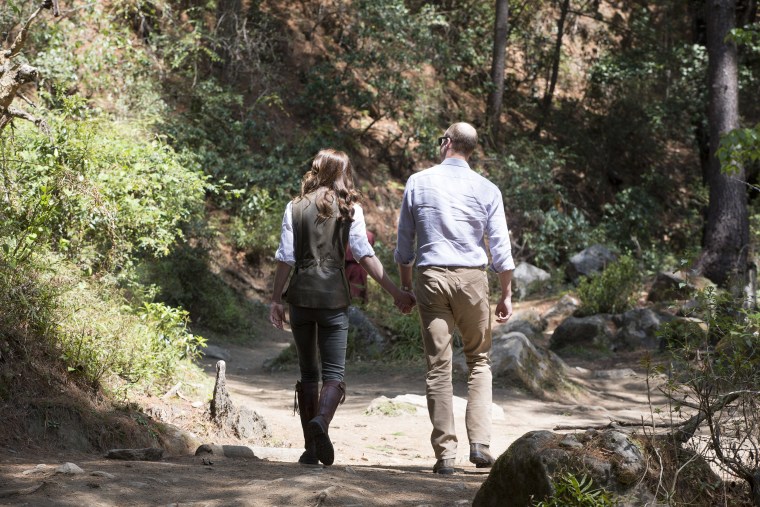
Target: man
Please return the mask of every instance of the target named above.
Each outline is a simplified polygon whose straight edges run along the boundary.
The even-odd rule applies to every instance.
[[[428,410],[433,427],[431,441],[437,460],[432,471],[439,474],[453,474],[457,448],[453,411],[452,364],[452,334],[456,326],[462,336],[468,369],[468,401],[465,420],[470,447],[470,461],[480,468],[490,467],[495,461],[489,451],[491,433],[492,377],[490,368],[491,324],[487,273],[488,253],[484,242],[487,236],[494,271],[498,273],[502,291],[495,309],[497,322],[505,322],[512,316],[511,281],[514,265],[501,192],[493,183],[471,170],[467,161],[477,145],[477,131],[468,123],[454,123],[439,140],[441,164],[412,175],[407,181],[399,218],[397,247],[394,256],[399,268],[403,291],[412,287],[413,263],[418,271],[413,286],[419,312],[427,364],[426,391]]]

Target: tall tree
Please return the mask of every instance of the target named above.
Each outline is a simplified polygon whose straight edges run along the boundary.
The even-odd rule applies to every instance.
[[[704,233],[703,250],[696,267],[703,275],[722,286],[741,287],[746,281],[749,237],[749,227],[744,167],[740,167],[729,174],[723,172],[717,154],[722,136],[739,126],[738,99],[738,72],[737,47],[727,37],[735,25],[736,0],[706,0],[706,38],[708,57],[708,88],[709,160],[706,170],[705,179],[709,187],[709,202]]]
[[[488,96],[487,111],[487,120],[494,142],[498,137],[498,132],[500,124],[499,120],[502,107],[504,90],[504,76],[506,61],[506,49],[508,32],[509,5],[508,0],[496,0],[493,48],[493,54],[491,72],[492,89]]]
[[[552,68],[548,86],[545,92],[543,99],[541,115],[539,119],[534,133],[538,136],[550,113],[555,89],[558,78],[559,69],[561,58],[565,24],[570,7],[570,0],[562,0],[560,8],[560,14],[557,23],[557,33],[552,61]]]

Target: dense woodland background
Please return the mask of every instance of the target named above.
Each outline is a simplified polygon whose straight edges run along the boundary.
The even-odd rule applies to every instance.
[[[350,153],[379,256],[392,272],[396,213],[406,177],[436,161],[435,140],[452,121],[469,121],[481,132],[481,144],[471,164],[502,188],[517,261],[526,261],[553,273],[546,294],[573,290],[563,271],[569,256],[597,242],[623,256],[636,293],[659,271],[694,270],[734,295],[730,308],[752,308],[752,272],[760,231],[760,210],[756,182],[760,165],[760,24],[756,0],[532,0],[463,1],[383,0],[166,0],[40,1],[5,0],[0,7],[0,173],[0,403],[21,413],[50,396],[50,385],[72,385],[118,404],[141,392],[163,392],[178,379],[200,374],[190,361],[207,339],[256,340],[255,320],[263,314],[284,205],[298,192],[300,179],[315,152],[327,146]],[[407,359],[419,350],[416,319],[392,313],[390,302],[378,295],[362,306],[378,325],[392,332],[396,345],[390,358]]]

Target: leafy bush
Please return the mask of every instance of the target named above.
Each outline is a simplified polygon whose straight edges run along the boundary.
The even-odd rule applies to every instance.
[[[250,332],[250,324],[253,310],[250,303],[246,301],[209,268],[211,261],[207,251],[200,245],[193,247],[184,243],[165,257],[144,262],[138,267],[132,290],[135,292],[145,287],[155,286],[155,300],[170,306],[185,308],[191,315],[194,326],[207,330],[224,333]],[[150,294],[143,300],[152,301],[154,297]]]
[[[550,146],[542,146],[526,140],[517,140],[508,147],[511,154],[498,160],[496,166],[490,171],[493,179],[502,190],[506,210],[510,217],[515,217],[509,226],[521,239],[528,257],[541,266],[561,265],[571,253],[580,250],[591,241],[593,235],[591,225],[582,211],[567,200],[564,189],[554,180],[555,169],[565,163],[563,155]]]
[[[183,237],[181,227],[203,211],[203,199],[208,185],[204,177],[192,167],[187,168],[174,151],[159,139],[145,141],[146,132],[133,125],[73,117],[83,105],[77,98],[63,100],[63,114],[51,114],[48,121],[54,133],[52,140],[28,123],[19,124],[16,136],[0,138],[0,149],[6,158],[1,168],[3,180],[0,186],[8,197],[3,203],[3,248],[17,257],[30,250],[21,243],[34,239],[37,244],[46,243],[66,254],[84,269],[93,272],[115,265],[124,266],[140,255],[164,256],[176,241]]]
[[[582,475],[580,479],[570,473],[565,473],[554,480],[555,493],[548,499],[532,504],[536,507],[611,507],[616,504],[611,493],[602,488],[594,488],[592,479]]]
[[[623,256],[617,261],[608,265],[604,271],[587,277],[582,277],[577,289],[580,305],[575,315],[585,316],[603,313],[621,313],[631,308],[635,302],[635,292],[640,286],[641,277],[638,266],[634,259],[629,256]]]

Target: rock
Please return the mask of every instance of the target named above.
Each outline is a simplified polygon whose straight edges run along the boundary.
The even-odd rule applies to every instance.
[[[68,462],[58,466],[55,470],[55,474],[75,475],[84,474],[84,470],[80,468],[80,467],[73,463]]]
[[[569,347],[585,348],[590,347],[602,350],[614,350],[614,338],[617,330],[611,318],[606,313],[582,318],[570,317],[561,322],[552,335],[549,346],[551,350],[560,350]]]
[[[229,458],[258,458],[251,447],[240,445],[228,445],[204,444],[197,448],[194,454],[198,456],[210,455],[221,456]],[[299,453],[303,452],[302,448]]]
[[[43,473],[47,472],[51,468],[49,465],[43,464],[38,464],[32,469],[26,470],[21,473],[25,476],[28,475]]]
[[[422,411],[421,407],[405,401],[392,400],[384,396],[382,396],[373,400],[365,412],[365,415],[399,416],[403,414],[417,414]]]
[[[171,424],[161,424],[161,431],[158,436],[163,448],[169,455],[174,456],[191,455],[199,444],[195,435],[178,427]]]
[[[555,394],[566,395],[580,389],[568,379],[566,372],[567,368],[564,362],[555,354],[533,344],[523,333],[513,332],[498,337],[493,340],[491,355],[491,367],[494,378],[503,379],[516,386],[521,387],[542,398],[553,398]]]
[[[510,445],[508,449],[495,462],[488,477],[481,486],[473,500],[473,507],[523,507],[531,504],[533,498],[540,500],[552,494],[553,490],[551,475],[557,467],[558,458],[551,457],[551,451],[544,453],[543,449],[557,449],[551,447],[563,439],[548,431],[533,431],[524,435]],[[562,455],[566,451],[558,450]]]
[[[101,477],[109,479],[114,479],[117,477],[116,476],[110,473],[103,471],[93,471],[90,475],[98,477]]]
[[[529,432],[518,439],[497,459],[488,477],[479,490],[473,502],[473,507],[523,507],[546,498],[554,493],[556,480],[563,474],[569,473],[578,478],[585,476],[591,479],[594,489],[601,487],[617,495],[621,505],[633,506],[640,505],[639,499],[654,497],[641,480],[646,471],[647,459],[644,453],[627,434],[610,429],[602,431],[591,431],[576,435],[565,435],[544,431]]]
[[[160,448],[143,448],[141,449],[113,449],[108,451],[106,458],[111,459],[115,459],[131,461],[160,461],[164,456],[164,450]]]
[[[671,321],[675,318],[669,314],[661,314],[647,308],[641,308],[628,311],[614,318],[619,328],[614,340],[614,346],[615,350],[638,350],[643,349],[656,350],[661,347],[661,339],[657,336],[657,332],[663,323]]]
[[[532,341],[543,341],[544,337],[543,332],[547,327],[547,321],[538,314],[538,312],[531,310],[515,312],[507,323],[494,327],[492,333],[492,338],[496,338],[514,332],[518,332],[523,334]]]
[[[580,305],[580,303],[578,299],[565,293],[558,302],[544,313],[541,317],[544,321],[560,321],[572,315]]]
[[[520,300],[543,286],[550,280],[551,276],[548,272],[530,264],[525,262],[520,262],[514,270],[512,279],[515,291],[515,296]]]
[[[226,365],[224,361],[218,361],[216,365],[217,372],[215,385],[210,406],[211,419],[223,430],[233,433],[237,438],[246,439],[251,439],[255,437],[268,438],[271,434],[265,420],[256,412],[245,407],[240,408],[234,407],[226,387]]]
[[[203,348],[200,351],[203,356],[210,359],[219,359],[224,361],[229,362],[231,358],[230,352],[226,349],[213,345],[208,345]]]
[[[617,257],[608,249],[604,246],[599,244],[595,244],[572,256],[569,260],[566,270],[569,279],[576,284],[582,276],[589,276],[603,271],[607,265],[617,260]]]
[[[387,341],[382,333],[366,315],[362,310],[354,306],[350,306],[348,311],[350,328],[355,341],[354,348],[356,355],[366,358],[376,358],[380,356],[387,345]]]

